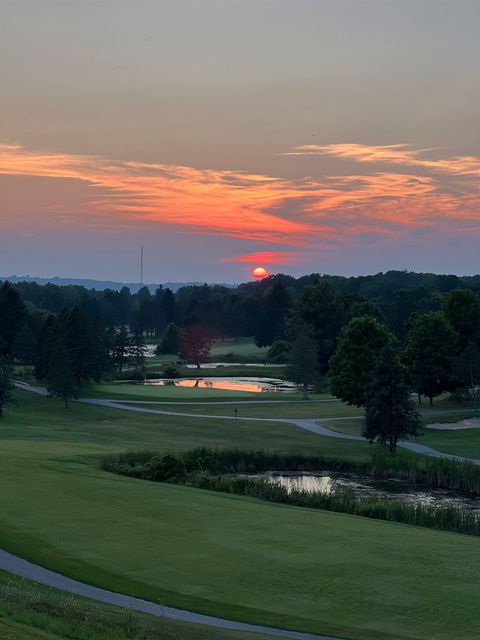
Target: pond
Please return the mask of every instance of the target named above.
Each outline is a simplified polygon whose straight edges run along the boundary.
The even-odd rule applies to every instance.
[[[446,490],[434,489],[423,489],[400,480],[393,479],[387,480],[375,480],[353,474],[343,474],[330,472],[322,473],[278,473],[274,472],[255,476],[283,486],[289,491],[304,491],[309,493],[320,492],[330,494],[340,490],[351,490],[357,497],[370,498],[391,499],[409,503],[437,506],[452,506],[472,511],[480,516],[480,499],[468,498]]]
[[[163,378],[145,381],[143,384],[150,386],[166,386],[185,387],[207,389],[218,389],[242,392],[265,393],[290,393],[297,390],[296,384],[279,379],[272,378],[246,377],[212,377],[190,378]]]

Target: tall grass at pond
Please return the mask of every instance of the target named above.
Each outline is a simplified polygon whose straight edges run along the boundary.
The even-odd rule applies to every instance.
[[[480,469],[474,465],[442,459],[417,460],[373,454],[371,464],[288,454],[272,454],[261,451],[221,450],[198,448],[184,453],[172,454],[145,451],[125,453],[103,457],[100,467],[107,471],[152,481],[175,483],[208,490],[247,496],[273,502],[308,508],[323,509],[383,520],[433,528],[472,535],[480,535],[480,519],[473,513],[455,506],[435,506],[411,503],[403,501],[357,496],[350,490],[340,490],[332,493],[291,491],[279,484],[266,479],[249,477],[248,475],[269,471],[286,472],[320,472],[326,470],[364,474],[376,478],[400,478],[412,483],[456,490],[469,495],[478,495],[480,490]]]

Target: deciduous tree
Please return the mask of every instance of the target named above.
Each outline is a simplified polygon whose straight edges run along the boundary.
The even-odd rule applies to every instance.
[[[456,349],[458,336],[442,312],[435,312],[418,316],[411,324],[406,339],[404,351],[404,357],[409,378],[418,394],[427,395],[432,406],[433,398],[448,390],[452,382],[452,370]]]
[[[330,360],[328,379],[331,392],[346,403],[360,407],[365,405],[367,387],[371,382],[376,363],[382,350],[386,345],[395,341],[394,335],[375,319],[370,316],[363,316],[351,320],[342,330],[335,353]]]
[[[209,361],[209,355],[213,339],[210,329],[203,325],[193,325],[185,328],[181,333],[180,344],[180,355],[182,359],[188,363],[195,364],[199,369],[201,364],[205,363]]]
[[[316,350],[316,343],[306,332],[297,338],[293,344],[290,355],[289,363],[286,372],[286,377],[290,380],[302,386],[303,394],[303,399],[308,399],[308,393],[309,387],[318,377],[318,362]]]

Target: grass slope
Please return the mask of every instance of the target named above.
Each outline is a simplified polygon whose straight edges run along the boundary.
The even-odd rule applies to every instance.
[[[97,585],[177,606],[225,617],[346,637],[356,640],[395,639],[473,640],[479,636],[478,601],[480,594],[480,547],[474,538],[343,515],[266,503],[246,498],[136,480],[103,473],[95,466],[99,454],[130,448],[185,449],[197,445],[226,445],[360,457],[369,456],[368,444],[341,442],[319,437],[285,424],[226,422],[135,414],[78,404],[65,413],[59,402],[22,393],[18,393],[22,404],[0,426],[0,545],[50,568]]]
[[[0,572],[0,639],[5,640],[55,640],[61,639],[83,640],[170,640],[254,640],[268,637],[263,635],[228,631],[159,618],[104,605],[82,598],[67,594]]]

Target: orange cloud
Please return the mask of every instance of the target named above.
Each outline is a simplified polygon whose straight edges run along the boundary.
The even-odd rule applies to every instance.
[[[471,180],[478,175],[480,159],[468,156],[431,160],[424,158],[425,150],[415,150],[406,145],[373,146],[353,144],[300,146],[292,155],[330,155],[357,161],[362,165],[380,163],[387,166],[382,171],[326,176],[321,179],[291,179],[236,171],[196,168],[187,166],[110,160],[104,157],[30,151],[19,145],[0,144],[0,174],[50,179],[64,182],[79,181],[91,197],[82,201],[82,212],[80,216],[63,191],[57,187],[59,201],[47,211],[41,210],[42,223],[49,215],[56,225],[74,225],[108,229],[113,225],[129,227],[133,225],[154,226],[170,225],[196,233],[209,234],[309,250],[355,239],[369,234],[390,235],[412,228],[439,225],[444,221],[468,222],[478,220],[480,197],[478,188],[472,188]],[[285,264],[300,258],[301,252],[267,251],[226,259],[233,262],[262,262],[266,264]],[[35,221],[35,212],[30,209],[17,219],[20,226]],[[12,224],[12,215],[5,212],[0,218],[0,225]],[[422,168],[422,176],[415,173],[417,168]]]
[[[300,258],[305,255],[305,252],[293,252],[271,251],[260,251],[238,256],[230,257],[221,259],[220,262],[231,263],[240,263],[270,265],[281,265],[294,264],[300,261]]]

